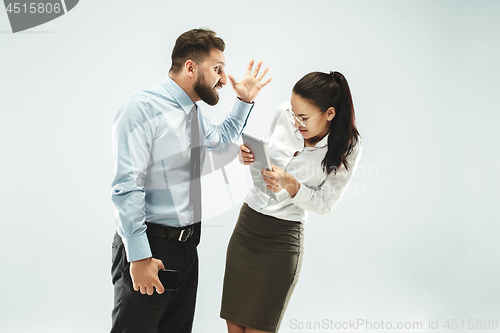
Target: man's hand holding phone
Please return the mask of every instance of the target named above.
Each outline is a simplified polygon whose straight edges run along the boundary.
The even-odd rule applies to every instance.
[[[161,294],[165,291],[164,287],[160,281],[158,275],[158,271],[165,268],[161,260],[150,257],[151,258],[147,258],[130,262],[130,274],[132,279],[133,285],[135,291],[139,291],[143,294],[152,295],[156,287],[157,294]]]

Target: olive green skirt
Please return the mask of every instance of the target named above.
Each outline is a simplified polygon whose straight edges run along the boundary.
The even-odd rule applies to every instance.
[[[299,222],[280,219],[257,212],[244,203],[241,209],[238,220],[228,245],[220,316],[224,319],[258,330],[274,332],[278,329],[285,310],[298,279],[303,255],[303,224]]]

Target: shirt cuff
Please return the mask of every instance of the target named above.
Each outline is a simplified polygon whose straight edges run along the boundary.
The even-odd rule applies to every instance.
[[[254,102],[250,103],[248,103],[244,102],[237,98],[236,99],[232,109],[230,113],[234,117],[242,119],[246,121],[254,105]]]
[[[301,207],[302,204],[310,200],[311,193],[311,189],[310,189],[302,184],[300,184],[300,187],[298,191],[294,197],[292,198],[291,199],[292,202],[300,207]]]
[[[152,255],[146,232],[141,234],[133,237],[127,238],[122,238],[125,248],[127,259],[129,262],[143,259],[147,258],[152,257]]]
[[[291,197],[288,192],[284,189],[283,188],[280,192],[276,193],[277,201],[280,202],[286,200],[287,198],[291,198]]]

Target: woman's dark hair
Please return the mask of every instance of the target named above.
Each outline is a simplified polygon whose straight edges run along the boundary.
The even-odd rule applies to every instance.
[[[293,93],[307,100],[318,108],[323,112],[327,111],[329,107],[334,107],[335,111],[335,117],[331,120],[330,124],[328,140],[328,150],[322,162],[322,166],[327,175],[332,172],[336,173],[342,164],[348,169],[349,165],[346,159],[351,152],[358,141],[359,133],[355,124],[355,116],[352,99],[348,83],[343,75],[338,72],[330,72],[330,74],[319,72],[313,72],[306,75],[296,83],[293,89]]]
[[[177,39],[171,55],[172,63],[170,71],[176,73],[180,71],[185,62],[189,59],[193,60],[197,64],[201,63],[210,53],[211,49],[216,48],[223,52],[225,48],[225,42],[219,37],[217,37],[214,31],[207,29],[192,29],[180,35]]]

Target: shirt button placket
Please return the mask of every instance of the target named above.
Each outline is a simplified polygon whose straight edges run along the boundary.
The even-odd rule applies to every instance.
[[[190,148],[192,148],[191,135],[191,123],[193,116],[193,115],[191,112],[189,116],[189,120],[187,123],[186,121],[187,131],[190,143]]]
[[[292,157],[287,164],[284,170],[286,172],[288,168],[288,167],[291,162],[300,152],[298,151],[296,151],[293,155]]]

